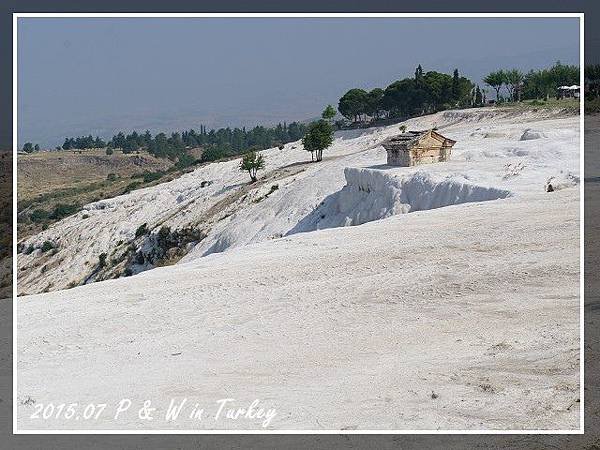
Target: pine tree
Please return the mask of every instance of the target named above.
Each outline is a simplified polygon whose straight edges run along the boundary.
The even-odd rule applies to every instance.
[[[424,82],[423,74],[423,70],[420,64],[419,64],[415,71],[415,84],[417,88],[421,88],[423,86]]]
[[[453,73],[452,86],[452,98],[455,103],[459,100],[460,95],[459,78],[459,74],[458,69],[455,69]]]

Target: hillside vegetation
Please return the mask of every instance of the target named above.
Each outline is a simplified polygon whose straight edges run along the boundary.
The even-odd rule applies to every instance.
[[[141,186],[151,178],[157,179],[173,165],[170,161],[154,157],[145,153],[124,154],[119,152],[109,156],[102,150],[36,152],[26,155],[18,155],[17,175],[18,187],[18,232],[20,238],[39,232],[50,224],[76,212],[85,204],[105,198],[112,197]]]

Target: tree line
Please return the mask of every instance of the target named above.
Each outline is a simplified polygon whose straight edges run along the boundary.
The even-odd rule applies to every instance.
[[[81,149],[102,148],[106,147],[106,142],[99,137],[92,137],[92,135],[84,136],[72,138],[66,138],[61,148],[65,150],[74,149]]]
[[[306,125],[298,122],[292,122],[288,124],[284,122],[272,127],[256,126],[250,129],[243,128],[224,128],[207,130],[206,126],[201,125],[199,130],[192,129],[181,132],[174,132],[168,135],[162,131],[154,136],[148,131],[141,133],[134,131],[130,133],[119,132],[105,143],[100,137],[85,136],[74,138],[66,138],[62,148],[66,150],[73,149],[105,148],[108,155],[112,154],[116,148],[127,154],[141,150],[145,150],[156,157],[176,160],[182,165],[190,165],[194,159],[185,151],[190,148],[202,148],[202,161],[211,161],[225,157],[238,155],[249,150],[259,150],[281,145],[300,139],[305,133]]]
[[[496,98],[498,102],[505,102],[507,101],[516,102],[529,99],[540,99],[547,100],[551,97],[556,95],[558,87],[565,85],[578,85],[580,80],[580,70],[578,66],[572,65],[566,65],[558,61],[552,67],[539,70],[531,70],[525,73],[517,69],[506,70],[502,69],[494,71],[489,74],[482,80],[488,85],[493,88],[496,94]]]
[[[413,116],[436,112],[447,108],[473,106],[477,101],[482,104],[481,90],[469,79],[460,75],[457,68],[451,75],[434,71],[424,72],[420,64],[415,71],[414,76],[395,81],[385,88],[375,88],[369,91],[357,88],[350,89],[339,99],[338,110],[344,117],[354,123],[361,123],[394,118],[403,119]]]

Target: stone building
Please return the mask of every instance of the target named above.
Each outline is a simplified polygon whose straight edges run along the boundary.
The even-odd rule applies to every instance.
[[[387,150],[387,164],[394,166],[412,166],[423,164],[448,161],[455,141],[445,137],[433,130],[425,131],[409,131],[389,138],[382,142],[382,146]]]

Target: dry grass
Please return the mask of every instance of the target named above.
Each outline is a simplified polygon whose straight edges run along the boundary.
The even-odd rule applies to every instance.
[[[19,201],[30,200],[42,194],[50,193],[61,189],[85,186],[91,183],[106,180],[108,175],[113,173],[122,178],[128,178],[135,174],[149,171],[166,170],[172,163],[165,159],[158,159],[144,152],[137,154],[124,154],[119,151],[107,156],[104,150],[94,149],[93,150],[71,151],[61,151],[43,152],[18,156],[18,189]]]
[[[40,221],[34,222],[29,219],[29,214],[36,209],[50,214],[57,205],[71,205],[77,208],[87,203],[122,194],[128,187],[147,185],[141,178],[131,178],[146,172],[166,171],[173,163],[166,159],[158,159],[145,152],[137,154],[127,154],[117,151],[112,155],[106,155],[105,151],[100,149],[91,150],[42,152],[26,155],[18,155],[17,168],[17,177],[19,224],[18,229],[19,239],[38,232],[58,218],[50,218]]]

